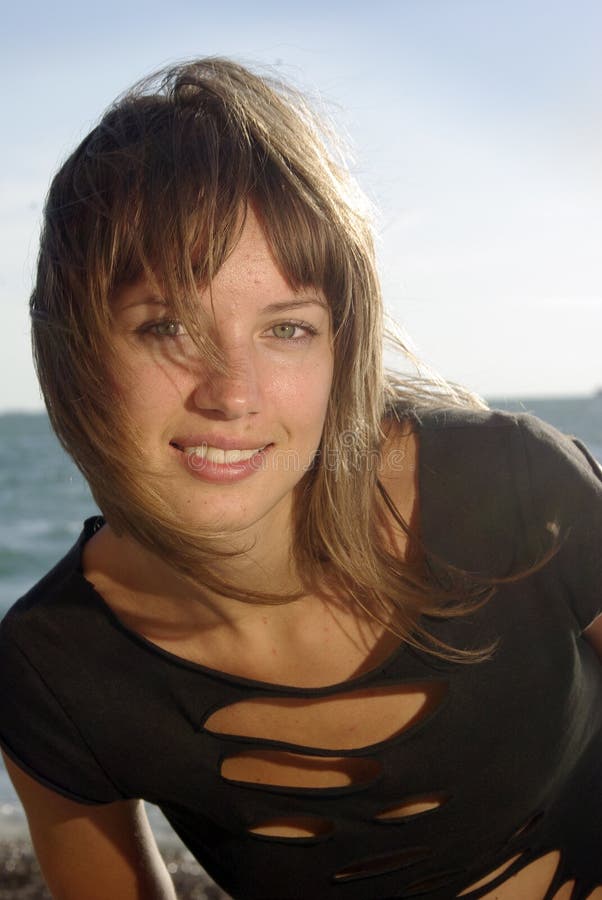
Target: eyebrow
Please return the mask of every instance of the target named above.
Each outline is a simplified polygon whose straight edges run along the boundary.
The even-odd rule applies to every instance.
[[[277,312],[286,309],[293,309],[300,308],[312,305],[317,305],[325,309],[329,309],[328,304],[323,300],[317,297],[313,297],[311,298],[278,302],[270,304],[262,309],[260,313],[268,313]]]
[[[168,306],[168,302],[163,299],[158,298],[154,297],[145,297],[140,299],[136,300],[129,304],[123,307],[123,311],[124,310],[132,308],[139,306],[145,306],[156,305],[166,307]]]
[[[295,309],[309,306],[316,305],[328,310],[329,306],[325,301],[317,297],[312,298],[281,301],[270,304],[260,310],[261,314],[269,314],[288,309]],[[150,296],[139,299],[124,307],[124,310],[140,306],[156,306],[169,307],[167,300]]]

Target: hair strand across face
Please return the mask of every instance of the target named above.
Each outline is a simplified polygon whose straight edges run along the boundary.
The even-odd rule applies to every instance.
[[[339,157],[333,137],[295,90],[227,59],[209,58],[172,67],[144,80],[120,97],[57,172],[47,199],[35,287],[31,300],[33,355],[50,419],[59,439],[86,477],[96,500],[116,533],[126,532],[194,581],[251,602],[286,602],[290,596],[253,597],[216,579],[209,561],[221,552],[211,534],[201,534],[176,520],[162,486],[144,464],[140,438],[111,385],[115,362],[112,339],[114,299],[121,288],[144,278],[151,283],[212,365],[224,365],[197,303],[199,289],[207,289],[238,240],[250,205],[258,216],[276,264],[292,289],[317,288],[329,304],[333,335],[334,375],[320,451],[314,467],[301,479],[296,492],[295,555],[314,580],[324,578],[397,633],[436,654],[471,660],[480,654],[429,644],[424,632],[410,639],[420,613],[441,609],[455,595],[459,612],[473,609],[470,589],[437,589],[427,577],[382,551],[378,524],[384,512],[372,456],[383,446],[383,421],[421,407],[448,405],[486,407],[479,397],[436,376],[411,379],[386,375],[383,366],[383,312],[367,203]],[[399,339],[396,346],[409,360],[419,361]],[[482,596],[480,583],[472,594]]]

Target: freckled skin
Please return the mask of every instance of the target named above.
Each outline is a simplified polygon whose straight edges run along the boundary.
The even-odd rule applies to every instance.
[[[168,479],[170,501],[178,515],[191,524],[221,528],[285,548],[290,532],[291,493],[309,465],[320,443],[332,379],[333,359],[328,311],[318,304],[266,314],[262,311],[270,304],[320,296],[311,287],[296,295],[278,270],[255,215],[250,211],[239,243],[216,276],[212,288],[216,337],[230,367],[225,377],[202,362],[187,336],[171,339],[136,335],[136,329],[163,314],[144,305],[130,306],[148,293],[148,286],[140,283],[123,290],[118,297],[116,345],[119,353],[118,388],[144,437],[148,458]],[[263,467],[241,482],[222,485],[195,480],[178,461],[168,443],[177,435],[197,433],[224,435],[258,447],[268,442],[275,444]],[[291,321],[304,321],[319,331],[304,341],[286,341],[273,327]],[[201,295],[200,302],[210,309],[209,297]],[[181,357],[174,360],[173,347]],[[308,337],[300,328],[295,331]]]

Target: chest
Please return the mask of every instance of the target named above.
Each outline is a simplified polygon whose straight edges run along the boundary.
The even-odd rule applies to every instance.
[[[543,604],[524,587],[507,590],[479,617],[447,627],[439,636],[459,645],[468,638],[481,645],[496,637],[501,640],[490,663],[465,667],[445,665],[427,657],[375,643],[368,654],[353,651],[354,641],[334,644],[332,669],[315,669],[310,642],[290,648],[290,672],[297,672],[298,684],[287,683],[288,667],[241,655],[241,677],[229,677],[207,665],[209,655],[187,666],[176,642],[160,652],[123,635],[123,649],[100,663],[113,674],[103,688],[102,709],[109,709],[118,727],[108,728],[105,716],[90,712],[88,738],[124,790],[159,804],[209,868],[216,852],[237,859],[237,871],[274,877],[274,898],[315,896],[338,872],[352,900],[396,896],[416,878],[465,865],[500,847],[560,791],[586,741],[593,708],[602,698],[593,696],[587,656],[580,656],[551,600]],[[427,847],[437,854],[399,862],[400,833],[404,852]],[[78,670],[77,690],[88,665],[94,673],[94,642],[90,640],[88,659]],[[299,884],[290,882],[291,855],[298,859]],[[346,659],[351,680],[334,678]],[[230,886],[233,896],[245,896],[243,881]],[[502,864],[509,856],[497,855],[490,868]],[[515,613],[510,621],[506,608],[512,601]],[[219,653],[209,659],[223,669]],[[366,676],[352,675],[358,664]],[[549,633],[563,635],[556,644]],[[528,845],[518,842],[516,854]]]

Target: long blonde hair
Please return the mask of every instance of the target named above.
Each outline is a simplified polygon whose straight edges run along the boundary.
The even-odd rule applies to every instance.
[[[336,150],[336,141],[295,90],[228,60],[209,57],[170,68],[140,82],[116,101],[55,175],[47,198],[35,288],[31,298],[32,334],[36,366],[51,423],[60,441],[83,473],[101,510],[117,534],[126,532],[189,579],[247,602],[285,602],[293,596],[255,595],[218,580],[210,563],[218,552],[215,537],[176,520],[159,481],[144,463],[140,435],[112,390],[112,299],[118,289],[144,275],[155,280],[200,350],[216,368],[224,365],[218,348],[210,339],[192,299],[210,282],[237,240],[248,203],[257,209],[274,258],[292,287],[319,287],[330,304],[334,339],[334,377],[320,449],[314,464],[295,488],[295,551],[299,570],[347,595],[403,639],[434,654],[462,661],[484,658],[491,647],[481,651],[452,648],[431,636],[419,622],[421,615],[462,615],[490,597],[495,583],[471,580],[456,570],[452,587],[435,586],[419,565],[401,561],[384,549],[380,531],[385,517],[392,513],[406,532],[409,525],[395,513],[371,463],[383,444],[383,422],[408,410],[441,406],[488,407],[480,397],[437,376],[396,378],[383,370],[383,313],[368,207]],[[408,347],[398,337],[397,351],[417,362]]]

